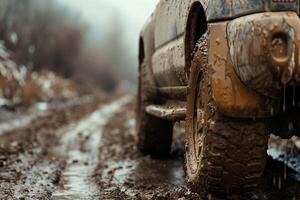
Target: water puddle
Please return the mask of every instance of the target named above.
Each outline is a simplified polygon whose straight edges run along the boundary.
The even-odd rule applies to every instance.
[[[52,199],[94,199],[97,194],[97,187],[92,178],[93,173],[98,163],[99,154],[98,149],[101,142],[101,137],[103,128],[108,121],[116,112],[120,110],[123,105],[130,102],[131,98],[129,97],[124,97],[115,101],[108,105],[105,105],[101,108],[93,113],[88,117],[82,120],[78,123],[70,127],[65,134],[62,140],[62,147],[59,151],[67,153],[67,166],[63,174],[60,186],[54,193]]]
[[[286,176],[286,170],[293,170],[292,175],[295,180],[300,181],[300,155],[298,151],[299,150],[295,148],[293,151],[289,151],[283,148],[274,146],[268,149],[268,154],[271,158],[280,162],[284,164],[286,169],[284,169],[284,176]]]
[[[153,160],[150,158],[145,158],[141,160],[140,160],[137,166],[136,166],[134,174],[131,174],[131,178],[133,178],[136,183],[140,183],[142,184],[146,182],[148,182],[155,185],[162,185],[166,184],[168,185],[185,186],[185,176],[183,166],[183,161],[178,159],[179,160],[171,160],[173,159],[161,161],[157,160]]]

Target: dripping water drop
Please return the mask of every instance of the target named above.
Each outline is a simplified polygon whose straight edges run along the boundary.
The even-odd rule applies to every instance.
[[[288,180],[287,179],[287,163],[285,160],[284,165],[284,181]]]
[[[287,111],[286,110],[286,86],[284,87],[283,96],[283,112]]]
[[[296,88],[297,87],[293,86],[293,107],[295,107],[295,103],[296,105],[295,100]]]

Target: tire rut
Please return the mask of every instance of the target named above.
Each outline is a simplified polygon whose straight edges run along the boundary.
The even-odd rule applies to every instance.
[[[65,130],[65,127],[77,121],[93,111],[101,105],[114,99],[116,96],[107,97],[103,95],[99,95],[94,98],[85,98],[75,99],[65,104],[58,104],[54,106],[44,114],[34,119],[27,125],[17,126],[16,129],[12,129],[4,134],[0,135],[0,199],[51,199],[52,194],[58,183],[65,164],[64,156],[56,152],[57,147],[60,139],[64,133],[60,130]]]
[[[144,156],[137,150],[137,134],[135,128],[135,121],[134,102],[131,102],[112,117],[110,121],[105,127],[101,146],[100,147],[100,161],[94,176],[100,188],[98,198],[101,199],[168,199],[199,199],[198,195],[192,193],[186,188],[183,169],[183,147],[184,135],[182,135],[182,129],[179,124],[175,129],[173,149],[171,154],[166,160],[155,160],[148,156]]]
[[[57,151],[58,151],[64,154],[67,160],[67,164],[61,178],[59,186],[53,194],[52,199],[96,199],[98,188],[92,177],[98,163],[99,162],[98,157],[99,156],[98,147],[100,145],[103,129],[105,125],[109,120],[122,106],[130,101],[132,97],[126,96],[103,106],[87,117],[77,123],[70,126],[64,130],[64,136],[61,141],[61,145]]]

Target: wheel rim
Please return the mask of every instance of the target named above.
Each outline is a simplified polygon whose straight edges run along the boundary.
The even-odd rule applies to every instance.
[[[191,173],[194,174],[198,171],[199,165],[201,165],[202,152],[203,148],[203,141],[204,133],[203,135],[204,127],[204,116],[203,107],[200,100],[201,96],[200,77],[201,79],[200,72],[197,79],[197,85],[195,89],[194,100],[193,100],[191,121],[190,125],[193,126],[189,129],[188,144],[188,163]]]

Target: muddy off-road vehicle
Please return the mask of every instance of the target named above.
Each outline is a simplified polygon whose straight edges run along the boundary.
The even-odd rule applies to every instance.
[[[187,181],[192,189],[197,192],[212,193],[222,195],[230,193],[245,194],[254,190],[258,186],[266,164],[268,140],[270,132],[287,139],[300,133],[300,92],[298,87],[300,83],[300,28],[299,7],[300,1],[296,0],[161,0],[156,9],[143,29],[140,36],[139,53],[139,82],[137,112],[137,130],[139,138],[138,148],[144,153],[160,158],[166,156],[171,150],[173,126],[174,122],[185,120],[186,128],[186,156],[185,160]]]

